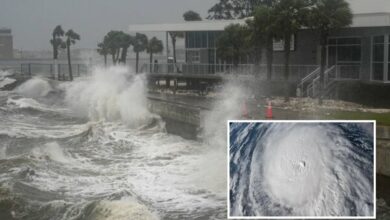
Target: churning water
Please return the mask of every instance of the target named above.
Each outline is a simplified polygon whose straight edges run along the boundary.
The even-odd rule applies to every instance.
[[[12,91],[0,91],[0,219],[189,219],[226,219],[226,136],[225,123],[220,123],[219,128],[205,129],[204,141],[193,141],[165,133],[164,122],[158,116],[148,112],[145,86],[143,76],[131,74],[129,70],[123,67],[112,67],[107,69],[96,68],[91,76],[69,83],[61,83],[39,78],[32,78]],[[234,111],[227,111],[227,107],[236,106],[232,100],[221,104],[222,114],[212,112],[207,122],[216,125],[212,115],[234,116]]]

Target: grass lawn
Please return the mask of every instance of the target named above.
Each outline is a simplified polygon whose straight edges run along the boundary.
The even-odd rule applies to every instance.
[[[327,111],[327,113],[321,115],[322,119],[333,120],[376,120],[378,125],[381,125],[390,126],[390,113],[376,113],[368,112],[348,111]]]

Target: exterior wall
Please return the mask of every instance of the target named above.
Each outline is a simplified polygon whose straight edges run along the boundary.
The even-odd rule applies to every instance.
[[[10,29],[0,29],[0,59],[12,59],[13,57],[13,40]]]
[[[372,56],[372,36],[390,35],[390,27],[360,27],[358,28],[346,28],[338,30],[332,33],[328,38],[356,37],[361,38],[361,72],[360,79],[365,82],[371,82],[372,62],[371,64]],[[309,30],[302,30],[296,35],[295,46],[295,50],[291,51],[290,64],[293,65],[319,65],[319,51],[318,46],[319,44],[318,37],[313,31]],[[274,51],[274,64],[278,65],[282,65],[284,62],[284,51]],[[266,63],[265,53],[263,56],[262,63]]]
[[[359,38],[361,50],[360,62],[355,62],[355,68],[359,68],[360,64],[360,80],[364,82],[372,82],[377,83],[390,82],[390,48],[387,48],[387,42],[390,42],[390,26],[385,27],[361,27],[345,28],[335,31],[329,35],[329,39],[340,38]],[[318,65],[320,62],[319,57],[319,35],[314,31],[305,29],[300,31],[295,35],[294,48],[291,52],[290,57],[290,65]],[[375,36],[385,36],[384,51],[384,59],[389,61],[389,65],[387,65],[387,61],[384,61],[384,75],[388,74],[387,81],[372,81],[372,76],[373,38]],[[194,40],[200,42],[200,47],[189,46],[189,42],[191,39],[187,33],[186,46],[186,50],[195,50],[199,51],[199,60],[195,63],[206,64],[214,64],[218,63],[218,57],[209,57],[214,54],[208,49],[215,50],[215,42],[217,37],[214,37],[212,41],[208,37],[210,33],[219,34],[222,32],[199,32],[207,35],[207,37],[197,37],[201,40]],[[274,51],[274,55],[273,60],[275,65],[284,65],[284,51]],[[264,64],[266,63],[266,55],[264,50],[261,62]],[[345,62],[347,66],[354,62]],[[353,73],[356,73],[355,69],[351,69]],[[345,72],[345,70],[340,69],[340,72]],[[186,32],[189,33],[196,33],[194,32]],[[356,54],[353,51],[352,54]],[[358,76],[357,72],[356,77]]]
[[[295,37],[295,47],[294,51],[291,51],[290,58],[290,64],[295,65],[314,65],[318,64],[317,52],[318,38],[314,32],[310,30],[300,30]],[[279,65],[284,64],[284,51],[274,51],[274,64]],[[262,57],[262,63],[266,63],[266,58],[265,53]]]
[[[375,36],[386,35],[390,35],[390,27],[368,27],[366,28],[363,27],[359,28],[345,28],[332,33],[331,37],[361,37],[362,48],[361,71],[361,80],[366,81],[371,81],[371,67],[372,45],[372,37]]]

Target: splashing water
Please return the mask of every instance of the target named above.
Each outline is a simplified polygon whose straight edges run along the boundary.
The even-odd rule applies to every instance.
[[[15,89],[16,92],[24,96],[24,97],[33,98],[37,98],[46,96],[51,90],[52,92],[52,88],[48,81],[44,79],[40,78],[34,78],[30,80],[29,80],[21,85]]]
[[[0,219],[17,218],[22,216],[32,219],[199,219],[226,219],[226,123],[213,124],[221,120],[226,120],[236,114],[235,102],[239,99],[229,97],[215,105],[215,110],[206,115],[207,126],[204,141],[194,141],[168,134],[161,127],[160,118],[149,112],[147,106],[147,94],[144,75],[135,75],[130,69],[123,67],[110,67],[108,68],[95,68],[90,76],[77,79],[73,82],[55,83],[47,79],[34,78],[26,82],[11,92],[0,92],[0,194],[4,199],[0,201],[0,209],[7,207],[8,212],[0,213]]]
[[[91,77],[85,78],[79,81],[65,85],[66,96],[65,101],[73,110],[82,116],[86,116],[90,119],[95,121],[104,120],[111,121],[118,120],[133,126],[140,125],[151,118],[150,113],[147,108],[146,91],[143,75],[136,75],[130,72],[128,68],[124,67],[109,67],[108,69],[102,68],[95,68],[94,73]]]

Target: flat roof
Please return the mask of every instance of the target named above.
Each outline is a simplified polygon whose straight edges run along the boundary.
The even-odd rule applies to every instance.
[[[241,19],[239,20],[213,20],[197,21],[177,23],[153,24],[133,24],[128,27],[129,32],[168,32],[177,31],[181,32],[192,31],[224,31],[225,27],[231,24],[245,24],[245,19]],[[383,27],[390,26],[390,12],[379,12],[377,13],[362,13],[354,14],[353,18],[353,22],[351,27]]]
[[[224,31],[225,27],[231,24],[245,24],[245,19],[238,20],[214,20],[196,21],[177,23],[154,24],[135,24],[129,25],[129,32],[166,32],[179,31],[183,32],[188,31]]]
[[[390,26],[390,13],[386,12],[381,12],[379,13],[365,13],[355,14],[353,18],[353,22],[351,26],[352,27],[383,27]]]

